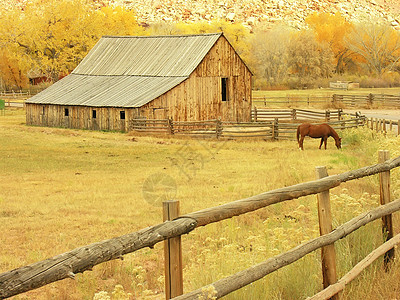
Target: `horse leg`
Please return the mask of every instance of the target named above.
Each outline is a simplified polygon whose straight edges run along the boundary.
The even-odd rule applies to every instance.
[[[304,150],[303,145],[303,143],[305,136],[301,136],[300,140],[299,141],[299,148],[302,150]]]
[[[324,140],[324,145],[326,151],[327,148],[327,138],[329,137],[325,137],[323,138]]]
[[[324,141],[324,137],[322,137],[320,142],[319,149],[321,149],[321,147]]]

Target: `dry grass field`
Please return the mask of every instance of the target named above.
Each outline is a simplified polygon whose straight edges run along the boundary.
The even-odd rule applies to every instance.
[[[329,174],[336,174],[376,163],[378,149],[389,149],[392,157],[400,155],[400,138],[373,133],[367,129],[348,130],[340,133],[343,138],[343,148],[340,152],[334,146],[333,140],[328,140],[328,150],[318,150],[319,140],[305,139],[305,151],[299,151],[295,141],[274,142],[259,140],[233,141],[179,139],[165,136],[153,137],[140,136],[132,133],[102,132],[25,126],[24,110],[7,110],[5,116],[0,116],[0,273],[41,260],[87,244],[125,234],[163,221],[160,202],[163,195],[179,200],[183,214],[261,193],[273,189],[315,179],[315,166],[327,166]],[[197,229],[183,238],[184,288],[189,291],[262,261],[318,235],[316,196],[309,196],[275,205],[255,212]],[[77,275],[75,280],[67,279],[15,297],[15,299],[111,299],[163,299],[164,288],[162,248],[162,242],[153,249],[144,249],[125,256],[124,260],[113,261],[95,267],[92,272]],[[312,295],[322,288],[319,252],[315,252],[295,263],[225,298],[228,299],[301,299]],[[341,185],[331,191],[334,227],[363,212],[378,205],[379,199],[378,177],[374,176]],[[383,273],[380,260],[346,289],[342,299],[394,299],[400,290],[398,280],[400,265],[396,262],[390,273]],[[379,222],[375,222],[337,243],[338,271],[340,277],[381,242]],[[394,198],[400,198],[400,181],[399,170],[393,170],[391,186]],[[400,221],[395,214],[396,234]],[[164,185],[157,178],[163,178],[168,182]],[[390,285],[380,279],[391,281]]]

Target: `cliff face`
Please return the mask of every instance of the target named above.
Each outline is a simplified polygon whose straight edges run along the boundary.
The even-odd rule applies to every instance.
[[[400,30],[400,1],[396,0],[348,0],[344,1],[334,0],[223,0],[92,0],[100,6],[108,4],[124,6],[135,11],[139,23],[145,23],[149,24],[163,22],[187,22],[208,21],[222,19],[237,23],[243,23],[250,26],[260,23],[275,24],[281,22],[296,28],[303,28],[305,16],[313,12],[323,12],[332,13],[339,12],[350,21],[363,21],[371,18],[376,19],[386,20],[395,28]],[[15,6],[23,7],[29,0],[2,0],[0,6],[6,7]]]

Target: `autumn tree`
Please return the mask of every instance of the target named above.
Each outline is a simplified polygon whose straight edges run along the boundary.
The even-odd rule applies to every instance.
[[[16,9],[2,13],[0,21],[0,46],[7,48],[11,52],[17,53],[24,66],[26,72],[30,69],[36,69],[50,77],[55,81],[58,80],[60,74],[72,71],[80,61],[100,38],[104,35],[126,35],[143,34],[143,29],[138,26],[134,13],[119,7],[114,8],[106,7],[99,9],[95,7],[92,1],[82,0],[57,0],[43,1],[37,0],[29,3],[23,11]]]
[[[265,86],[265,84],[270,87],[279,85],[283,83],[288,74],[289,51],[289,43],[292,32],[290,29],[282,26],[277,26],[271,29],[258,28],[253,34],[250,45],[250,54],[248,60],[250,67],[255,72],[257,85]]]
[[[0,75],[2,82],[3,87],[5,90],[9,90],[26,88],[28,84],[28,79],[19,66],[17,58],[11,53],[3,49],[4,50],[0,50]]]
[[[327,44],[317,42],[312,31],[302,31],[293,35],[289,44],[289,66],[292,73],[298,77],[303,85],[307,81],[319,78],[327,78],[331,76],[334,67],[333,62],[333,53]]]
[[[349,22],[339,13],[332,14],[328,13],[312,13],[306,19],[306,24],[314,31],[316,39],[319,43],[326,43],[332,51],[335,57],[336,66],[335,71],[340,74],[345,72],[347,66],[352,64],[352,58],[351,53],[345,41],[345,36],[349,34],[353,29],[353,25]]]
[[[400,35],[398,32],[388,25],[373,23],[365,23],[354,26],[353,30],[346,39],[347,46],[359,59],[370,73],[380,76],[385,72],[394,70],[400,59]]]

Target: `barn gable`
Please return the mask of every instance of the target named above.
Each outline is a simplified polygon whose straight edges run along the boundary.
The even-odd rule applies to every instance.
[[[251,73],[222,33],[214,34],[171,36],[124,37],[106,36],[99,41],[72,73],[26,101],[27,115],[27,124],[34,125],[55,126],[92,129],[119,130],[129,130],[128,120],[135,118],[173,118],[177,120],[202,120],[212,118],[218,118],[235,121],[246,121],[250,118],[251,96]]]

